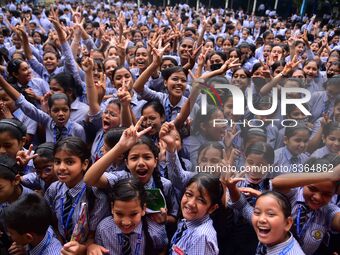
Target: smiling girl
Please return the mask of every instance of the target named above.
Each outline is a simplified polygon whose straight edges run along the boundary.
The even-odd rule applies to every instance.
[[[181,202],[181,208],[183,219],[178,224],[177,230],[171,241],[169,254],[191,254],[189,255],[207,254],[211,255],[215,254],[219,254],[216,231],[213,226],[213,222],[210,216],[220,205],[223,193],[223,188],[218,178],[210,175],[201,173],[196,175],[190,179],[185,189]]]
[[[119,180],[130,177],[131,175],[137,178],[143,184],[145,188],[150,189],[159,188],[164,195],[166,201],[168,214],[166,218],[158,213],[154,214],[154,219],[159,223],[164,222],[175,223],[178,211],[178,201],[177,203],[175,192],[170,181],[160,176],[158,168],[158,160],[159,150],[149,137],[144,136],[144,134],[150,131],[152,127],[149,127],[140,132],[137,131],[140,127],[143,121],[144,117],[142,116],[135,126],[132,126],[125,130],[118,143],[94,164],[90,168],[85,175],[84,179],[87,184],[101,188],[108,188],[114,186]],[[118,171],[107,173],[104,171],[114,162],[118,161],[124,154],[126,167],[130,171]]]
[[[108,195],[111,203],[111,209],[112,215],[102,220],[97,227],[95,239],[96,243],[88,247],[88,254],[99,254],[97,255],[108,254],[112,255],[119,254],[127,254],[126,244],[130,244],[130,254],[152,254],[159,254],[162,250],[164,251],[167,244],[167,239],[164,225],[155,223],[146,216],[146,192],[142,184],[133,179],[123,179],[114,185],[112,192]]]
[[[85,132],[82,126],[79,124],[70,120],[70,107],[68,97],[64,94],[59,93],[55,94],[48,98],[49,114],[48,114],[37,108],[32,104],[25,99],[25,97],[16,90],[9,84],[6,81],[1,75],[0,77],[0,86],[5,90],[7,94],[15,100],[17,105],[20,107],[25,114],[42,125],[46,127],[46,142],[52,142],[56,143],[58,141],[63,137],[72,136],[81,137],[85,142]]]
[[[295,173],[278,176],[272,180],[273,189],[281,192],[287,195],[292,206],[292,213],[294,222],[293,231],[295,237],[298,241],[306,254],[314,254],[320,245],[327,231],[331,231],[340,232],[340,210],[338,206],[331,203],[330,202],[338,187],[337,183],[340,179],[340,165],[334,166],[326,159],[321,159],[311,158],[304,166],[310,171],[306,173]],[[311,170],[321,166],[324,167],[324,172],[320,173]]]

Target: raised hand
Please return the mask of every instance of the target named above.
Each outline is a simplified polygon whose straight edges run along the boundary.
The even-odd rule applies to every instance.
[[[292,60],[293,61],[291,61],[285,65],[282,71],[283,76],[286,76],[293,70],[301,63],[301,60],[297,60],[297,56],[295,54],[293,58]]]
[[[122,105],[129,106],[131,102],[131,95],[128,90],[127,86],[123,86],[119,88],[117,92],[117,96],[119,100]]]
[[[159,138],[166,143],[168,151],[173,152],[176,150],[176,136],[177,134],[175,126],[173,122],[165,122],[162,126],[160,131],[159,134]]]
[[[88,57],[86,57],[84,61],[82,63],[82,68],[85,73],[91,73],[93,72],[94,62],[92,58]]]
[[[232,144],[234,139],[236,138],[239,133],[240,135],[241,130],[237,131],[237,126],[235,125],[230,129],[228,128],[225,132],[224,139],[224,143],[226,147],[227,148],[231,147]]]
[[[151,130],[152,128],[151,126],[139,132],[140,128],[144,118],[144,116],[141,116],[141,117],[137,122],[135,126],[132,125],[124,131],[118,143],[120,147],[124,149],[125,151],[129,149],[134,145],[137,143],[138,139]]]
[[[39,155],[37,154],[32,154],[33,149],[33,145],[32,144],[28,147],[30,148],[26,151],[18,151],[16,156],[17,164],[23,167],[27,165],[30,160],[35,158]]]
[[[157,49],[151,44],[148,45],[152,48],[151,49],[153,54],[153,63],[157,64],[159,66],[161,64],[161,60],[165,51],[168,46],[170,46],[170,43],[167,43],[163,48],[161,45],[161,41],[160,41]]]

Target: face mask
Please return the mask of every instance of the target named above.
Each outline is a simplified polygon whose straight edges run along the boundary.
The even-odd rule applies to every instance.
[[[213,71],[217,70],[221,68],[223,64],[221,63],[219,64],[213,64],[210,66],[211,70],[212,71]]]
[[[329,57],[320,57],[320,59],[322,63],[326,63],[328,58]]]

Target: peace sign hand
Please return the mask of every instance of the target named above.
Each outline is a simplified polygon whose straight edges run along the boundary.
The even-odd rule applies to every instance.
[[[131,147],[137,143],[138,139],[151,130],[152,128],[151,126],[139,132],[138,130],[139,130],[143,121],[144,117],[143,115],[138,121],[135,126],[132,125],[124,131],[118,143],[121,148],[125,151],[129,150]]]
[[[37,154],[32,154],[33,149],[33,145],[31,144],[29,148],[29,150],[25,151],[18,151],[16,156],[17,164],[23,167],[27,165],[30,160],[35,158],[39,155]]]
[[[223,172],[223,173],[220,178],[220,181],[226,186],[230,189],[231,188],[236,188],[237,183],[240,181],[245,180],[244,176],[245,174],[245,172],[236,172],[231,171],[227,172]]]

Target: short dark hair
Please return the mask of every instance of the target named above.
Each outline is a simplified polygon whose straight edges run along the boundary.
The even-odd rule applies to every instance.
[[[29,194],[25,195],[5,209],[5,222],[7,227],[12,229],[21,234],[30,233],[34,233],[43,237],[51,224],[51,220],[52,216],[51,210],[44,198],[34,193]]]

